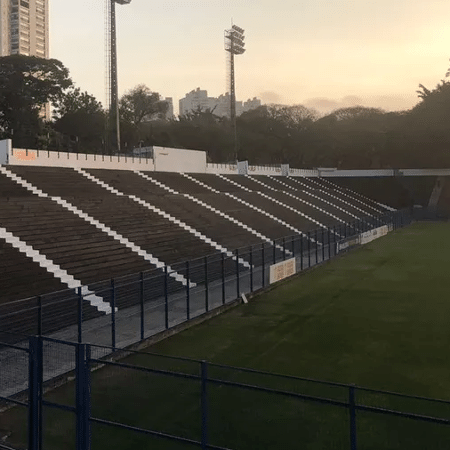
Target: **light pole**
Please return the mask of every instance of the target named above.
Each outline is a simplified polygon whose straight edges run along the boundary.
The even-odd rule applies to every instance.
[[[112,140],[110,149],[111,154],[115,148],[120,154],[120,131],[119,114],[118,91],[117,51],[116,34],[116,11],[115,7],[116,3],[121,5],[130,4],[132,0],[106,0],[109,7],[109,14],[107,18],[107,66],[110,89],[107,93],[110,101],[109,120],[109,127],[107,127],[107,134],[111,133]]]
[[[233,24],[231,29],[225,31],[225,49],[230,55],[229,78],[230,76],[230,118],[234,139],[234,154],[236,161],[238,158],[238,143],[237,138],[236,115],[235,79],[234,60],[234,55],[240,55],[245,52],[244,45],[244,31],[245,30]]]

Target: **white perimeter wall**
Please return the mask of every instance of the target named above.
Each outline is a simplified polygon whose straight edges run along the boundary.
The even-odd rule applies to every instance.
[[[280,167],[260,166],[248,166],[248,175],[265,175],[278,176],[282,175],[282,170],[280,165]]]
[[[177,149],[162,147],[153,147],[155,171],[162,172],[171,172],[202,173],[206,173],[206,152],[194,150]]]
[[[133,157],[81,154],[78,155],[74,153],[31,150],[21,149],[13,149],[10,154],[9,165],[32,166],[69,167],[76,167],[90,169],[138,170],[149,171],[154,171],[154,165],[152,159]]]
[[[319,171],[314,169],[310,170],[306,169],[301,169],[289,168],[289,176],[293,176],[293,177],[297,176],[306,177],[318,177],[319,175]]]
[[[238,174],[238,169],[237,165],[231,164],[218,164],[208,163],[206,167],[206,173],[215,174]]]
[[[31,166],[72,167],[99,169],[132,170],[195,173],[228,174],[238,174],[238,164],[206,164],[206,151],[190,150],[161,147],[153,147],[154,153],[154,159],[135,156],[118,156],[81,154],[40,150],[12,149],[11,140],[2,140],[0,144],[0,164]],[[450,169],[379,169],[357,170],[311,169],[301,169],[289,168],[289,176],[296,177],[379,177],[406,176],[450,176]],[[248,166],[248,175],[261,175],[282,176],[281,164],[279,167],[265,166]]]

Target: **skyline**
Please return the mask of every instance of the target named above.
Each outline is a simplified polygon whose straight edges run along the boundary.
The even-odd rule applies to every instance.
[[[175,112],[178,113],[178,100],[197,87],[207,90],[210,95],[217,96],[226,92],[226,53],[224,49],[224,30],[230,27],[232,21],[245,30],[246,53],[236,59],[236,97],[242,100],[257,97],[265,103],[300,104],[325,112],[339,107],[358,105],[394,110],[409,109],[419,102],[416,91],[421,83],[431,90],[444,77],[448,67],[450,39],[450,28],[445,17],[450,17],[450,3],[439,0],[408,2],[404,0],[391,1],[342,0],[319,4],[312,0],[299,1],[287,0],[280,5],[270,1],[220,0],[167,1],[150,4],[148,0],[133,0],[128,6],[117,5],[118,58],[119,64],[119,95],[139,84],[145,84],[153,91],[174,99]],[[50,0],[50,57],[60,59],[68,68],[76,85],[104,103],[104,0],[80,0],[70,3],[65,0]]]

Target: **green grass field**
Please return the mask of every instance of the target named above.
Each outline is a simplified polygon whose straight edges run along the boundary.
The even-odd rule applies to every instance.
[[[450,363],[447,353],[450,341],[450,223],[417,223],[373,242],[306,273],[295,277],[256,297],[250,302],[154,345],[149,351],[161,354],[203,359],[211,362],[342,383],[351,383],[376,389],[450,400]],[[224,387],[210,387],[211,443],[237,449],[348,449],[348,413],[343,409]],[[140,373],[124,369],[102,369],[92,374],[92,416],[196,439],[200,438],[199,386],[196,382]],[[386,416],[358,412],[358,449],[450,449],[450,428]],[[95,424],[92,428],[93,450],[170,449],[196,448]],[[74,415],[45,407],[45,450],[74,449]],[[389,397],[361,394],[357,401],[384,407],[450,418],[450,407],[399,401]],[[269,385],[314,395],[345,399],[346,391],[309,385],[265,380]],[[11,442],[18,443],[23,439],[23,411],[16,409],[0,416],[0,428],[12,431]],[[167,367],[193,372],[197,370],[196,364],[162,362],[153,357],[139,355],[128,358],[125,362],[145,366]],[[73,405],[74,385],[69,384],[47,395],[52,400]],[[242,376],[239,380],[245,382],[262,382],[254,377]],[[224,370],[214,369],[211,374],[227,378]]]

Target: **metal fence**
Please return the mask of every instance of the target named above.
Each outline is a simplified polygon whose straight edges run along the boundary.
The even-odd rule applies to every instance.
[[[443,449],[450,446],[450,402],[377,390],[351,385],[321,381],[199,361],[127,350],[118,351],[112,348],[67,342],[41,337],[30,337],[28,348],[9,347],[27,356],[27,394],[22,400],[6,395],[0,396],[0,402],[27,409],[20,440],[16,437],[15,447],[30,450],[60,449],[121,448],[121,442],[127,442],[127,448],[191,448],[216,449],[281,448],[291,449],[312,448],[370,449],[374,448]],[[45,375],[49,361],[49,351],[65,358],[70,354],[72,380],[69,387],[46,394]],[[107,384],[118,378],[120,387]],[[114,351],[117,358],[104,357]],[[11,444],[3,442],[4,448]]]
[[[365,217],[350,223],[310,231],[302,235],[296,235],[238,249],[228,254],[219,253],[145,272],[131,274],[77,288],[51,293],[0,305],[0,341],[15,344],[30,335],[43,335],[65,340],[122,347],[132,344],[175,326],[235,300],[243,294],[249,294],[270,284],[270,266],[284,260],[295,258],[297,273],[335,257],[342,243],[369,230],[388,224],[393,229],[409,224],[411,219],[408,211],[396,211],[385,215]]]

